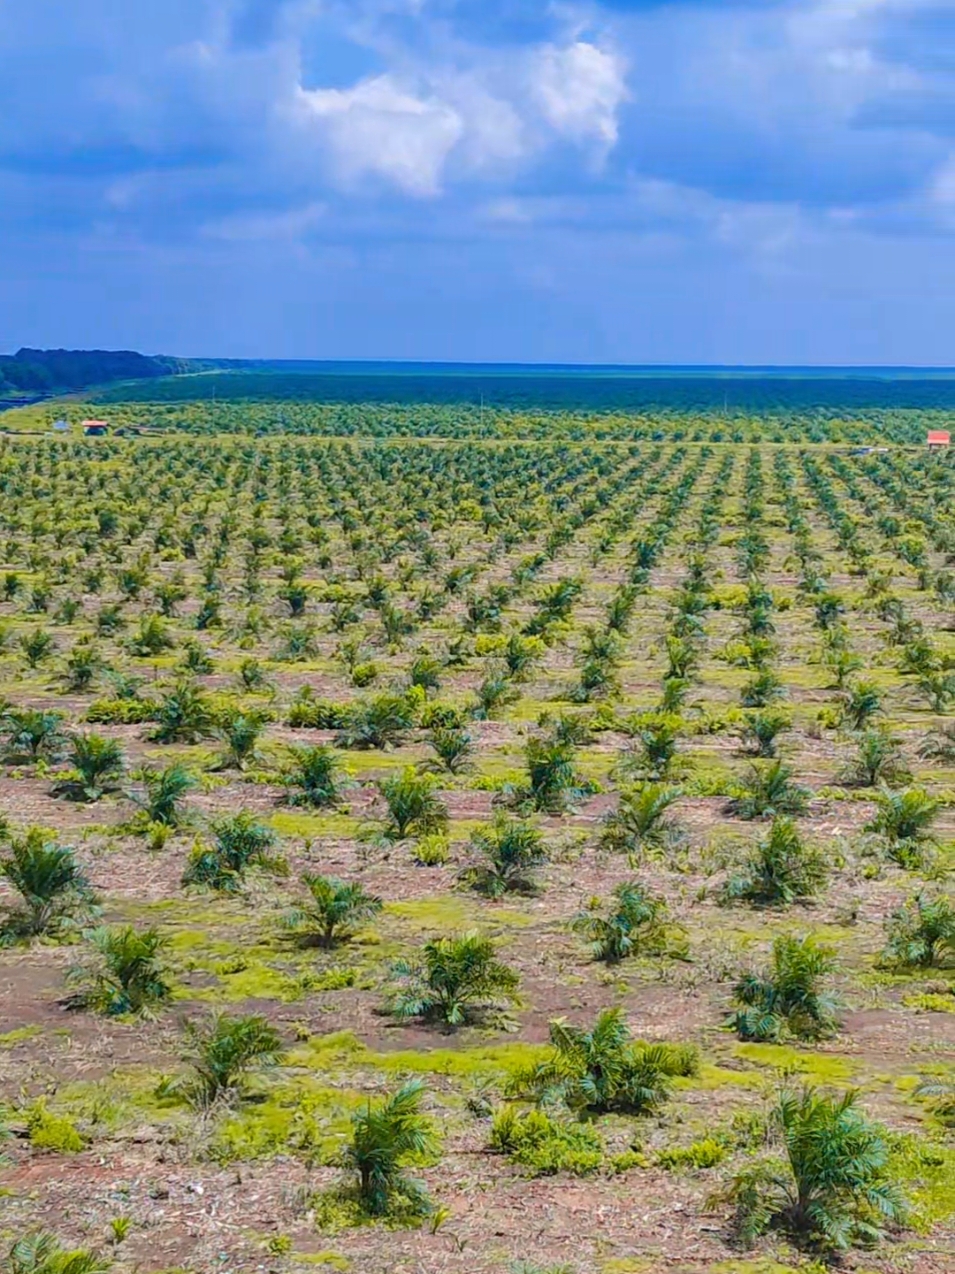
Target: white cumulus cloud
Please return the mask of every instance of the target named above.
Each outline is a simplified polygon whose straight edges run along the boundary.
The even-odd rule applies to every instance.
[[[445,161],[464,133],[464,121],[453,107],[436,96],[417,96],[387,74],[364,80],[347,89],[299,89],[298,98],[304,114],[320,128],[341,174],[349,181],[368,174],[384,177],[411,195],[427,196],[439,193]]]
[[[538,50],[532,69],[532,88],[538,105],[546,120],[557,133],[577,142],[595,139],[607,146],[612,146],[618,138],[618,110],[628,97],[623,59],[617,53],[605,51],[593,44],[579,40],[565,47],[549,44]]]

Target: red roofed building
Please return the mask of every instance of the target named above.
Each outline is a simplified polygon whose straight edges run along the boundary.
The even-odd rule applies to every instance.
[[[109,428],[108,423],[104,421],[92,420],[87,420],[82,422],[83,431],[85,436],[102,436],[108,434]]]

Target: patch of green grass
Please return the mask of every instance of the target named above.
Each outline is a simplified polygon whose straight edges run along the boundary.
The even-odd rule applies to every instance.
[[[272,1089],[265,1100],[245,1105],[242,1109],[225,1117],[217,1126],[209,1147],[209,1156],[219,1162],[260,1159],[289,1154],[302,1155],[310,1164],[319,1165],[333,1162],[350,1128],[352,1113],[365,1102],[366,1094],[310,1085],[306,1080]]]
[[[549,1046],[524,1044],[516,1041],[472,1048],[445,1048],[376,1052],[368,1049],[349,1031],[316,1038],[294,1050],[289,1059],[290,1065],[318,1071],[367,1067],[393,1075],[426,1074],[465,1077],[500,1074],[509,1075],[537,1064],[549,1054]]]
[[[927,1140],[923,1134],[906,1134],[895,1137],[889,1166],[907,1192],[913,1206],[915,1228],[922,1233],[927,1233],[937,1224],[948,1222],[955,1214],[955,1147],[940,1142]]]
[[[271,815],[267,820],[271,827],[281,836],[302,839],[317,839],[321,837],[352,838],[356,835],[361,825],[360,820],[341,812],[324,814],[281,811]]]
[[[928,1012],[955,1013],[955,994],[926,993],[904,996],[901,1003],[906,1007]]]
[[[410,928],[420,931],[444,934],[476,928],[508,926],[521,927],[533,924],[533,917],[513,908],[482,905],[477,901],[460,895],[448,894],[385,904],[384,914],[403,922]]]
[[[0,1048],[11,1048],[36,1037],[42,1033],[42,1028],[37,1025],[30,1025],[15,1029],[0,1036]]]
[[[292,1256],[293,1263],[315,1267],[324,1267],[344,1272],[351,1268],[351,1261],[346,1257],[333,1251],[325,1251],[316,1253],[297,1253]]]
[[[744,1043],[734,1046],[734,1055],[757,1066],[804,1075],[813,1082],[828,1084],[850,1081],[857,1073],[858,1067],[850,1059],[820,1052],[802,1051],[788,1046],[762,1043]]]

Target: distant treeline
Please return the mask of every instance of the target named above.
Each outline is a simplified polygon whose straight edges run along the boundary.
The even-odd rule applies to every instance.
[[[731,417],[737,413],[781,415],[811,412],[846,414],[874,410],[955,410],[955,378],[942,376],[832,376],[629,374],[606,374],[534,372],[486,373],[423,371],[396,372],[255,370],[224,370],[212,375],[188,376],[129,388],[119,386],[102,394],[100,401],[183,402],[206,400],[259,403],[280,401],[305,403],[469,406],[518,411],[625,412],[692,412]]]
[[[45,350],[22,348],[13,355],[0,355],[0,392],[44,393],[56,390],[74,390],[121,380],[151,379],[178,374],[195,368],[185,360],[165,356],[153,357],[130,351],[76,350]]]

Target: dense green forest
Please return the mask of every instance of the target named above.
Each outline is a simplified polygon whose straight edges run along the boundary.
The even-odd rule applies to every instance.
[[[176,374],[190,366],[183,360],[164,356],[153,357],[130,351],[74,350],[57,349],[49,350],[22,348],[12,355],[0,355],[0,392],[42,393],[54,390],[74,390],[121,380],[158,378]]]

